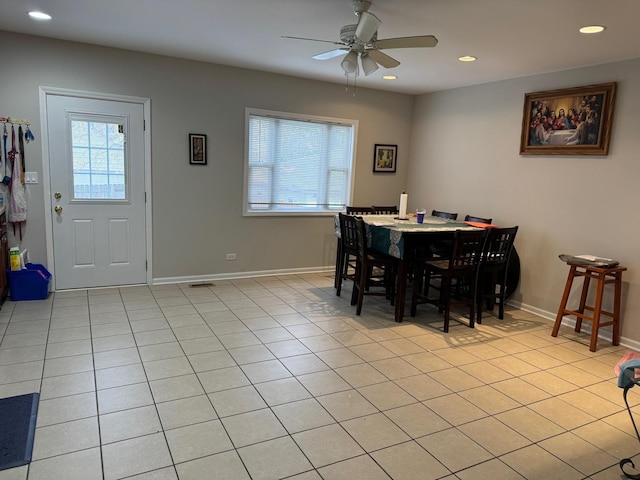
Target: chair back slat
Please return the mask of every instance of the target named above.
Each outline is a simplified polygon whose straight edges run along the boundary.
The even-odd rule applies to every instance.
[[[355,219],[360,217],[339,213],[339,218],[341,238],[343,251],[354,255],[358,255],[358,249],[357,226]]]
[[[357,245],[359,256],[363,259],[367,254],[367,231],[365,223],[361,217],[354,217],[355,229],[356,229]]]
[[[509,257],[512,250],[515,238],[518,230],[518,226],[505,228],[492,228],[488,229],[488,236],[482,262],[487,266],[500,266],[504,265],[509,261]]]
[[[399,210],[397,206],[396,205],[390,206],[375,206],[375,204],[372,208],[375,214],[384,214],[388,215],[395,214],[399,214]]]
[[[432,210],[431,216],[442,218],[450,219],[452,220],[456,220],[458,215],[457,213],[452,213],[441,211],[436,210]]]
[[[491,224],[493,219],[491,218],[486,218],[468,215],[465,216],[465,221],[475,222],[480,223]]]
[[[367,215],[374,214],[374,211],[372,207],[346,206],[346,214],[349,215]]]

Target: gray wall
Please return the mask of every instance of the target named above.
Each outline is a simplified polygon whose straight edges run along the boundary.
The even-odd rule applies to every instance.
[[[550,317],[555,317],[569,268],[557,258],[559,254],[590,254],[617,259],[629,269],[624,274],[622,336],[637,343],[640,339],[640,325],[636,320],[640,315],[639,277],[640,255],[638,240],[640,236],[637,209],[640,204],[638,181],[640,177],[638,118],[640,107],[640,59],[442,92],[416,97],[408,184],[411,208],[425,207],[489,217],[501,226],[520,225],[516,246],[523,265],[520,288],[513,299],[524,307]],[[520,156],[519,151],[524,93],[601,83],[618,82],[617,95],[609,154],[604,156]],[[575,303],[578,294],[575,289],[572,298]]]
[[[201,276],[217,276],[231,272],[255,272],[319,268],[334,263],[335,247],[331,217],[242,217],[242,198],[245,106],[359,120],[354,204],[395,203],[405,187],[413,101],[411,96],[358,88],[355,96],[340,83],[332,84],[254,71],[61,41],[0,32],[0,43],[11,58],[11,67],[0,68],[0,115],[30,119],[37,141],[27,146],[27,170],[42,173],[41,132],[38,87],[42,86],[145,97],[151,98],[153,218],[153,278],[158,279],[185,279]],[[44,193],[42,183],[29,187],[31,196],[27,229],[21,248],[29,248],[32,261],[46,264]],[[399,144],[399,166],[396,174],[372,174],[374,143]],[[188,165],[188,136],[190,132],[208,135],[208,163],[206,167]],[[225,261],[225,253],[237,253],[237,262]],[[18,240],[10,239],[12,247]]]
[[[27,168],[42,175],[41,130],[37,87],[46,86],[151,98],[152,121],[153,271],[154,279],[182,279],[259,272],[310,270],[333,264],[335,243],[331,217],[259,218],[241,216],[245,106],[360,120],[353,204],[397,203],[401,190],[408,189],[410,209],[427,207],[493,217],[499,225],[519,224],[520,230],[516,244],[523,265],[521,285],[513,300],[524,307],[550,317],[555,315],[568,269],[557,257],[560,253],[586,253],[616,258],[630,269],[624,275],[622,334],[626,342],[640,342],[640,326],[633,322],[640,312],[637,268],[640,264],[635,209],[640,202],[638,150],[637,113],[640,109],[640,60],[543,75],[414,97],[358,88],[355,97],[344,86],[216,65],[1,32],[0,39],[12,67],[0,69],[0,114],[30,119],[38,141],[27,146]],[[518,155],[524,92],[618,81],[618,90],[610,152],[608,156],[522,156]],[[41,184],[30,186],[31,202],[23,248],[29,248],[33,262],[46,261],[44,195]],[[372,156],[374,143],[398,144],[399,161],[397,174],[372,174]],[[209,166],[188,167],[188,132],[208,134]],[[224,261],[227,252],[237,252],[238,262]]]

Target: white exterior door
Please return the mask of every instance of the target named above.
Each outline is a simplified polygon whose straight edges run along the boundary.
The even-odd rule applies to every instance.
[[[143,104],[60,95],[47,95],[46,104],[50,178],[52,231],[56,289],[96,287],[146,283],[147,250],[146,233],[144,111]]]

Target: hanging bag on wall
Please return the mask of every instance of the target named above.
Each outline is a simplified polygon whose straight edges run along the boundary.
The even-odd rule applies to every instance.
[[[22,241],[22,222],[26,222],[27,216],[27,205],[26,190],[24,185],[21,180],[21,161],[20,154],[15,147],[15,130],[12,125],[12,150],[9,154],[13,161],[12,176],[10,186],[10,196],[8,218],[8,222],[13,224],[15,236],[15,227],[18,223],[20,239]]]
[[[8,163],[9,163],[7,147],[7,143],[8,133],[6,123],[4,125],[3,135],[4,157],[4,173],[3,177],[1,181],[4,185],[8,185],[11,179],[9,167]]]

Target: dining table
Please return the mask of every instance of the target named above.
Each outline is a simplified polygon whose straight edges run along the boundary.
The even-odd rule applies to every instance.
[[[398,259],[398,267],[396,280],[395,307],[394,317],[396,322],[402,322],[404,317],[408,279],[416,252],[427,249],[434,244],[442,241],[453,240],[455,232],[459,230],[471,231],[490,226],[473,222],[464,222],[431,216],[425,216],[423,223],[418,223],[415,216],[410,215],[405,219],[401,219],[396,215],[363,215],[362,217],[367,227],[367,243],[371,249],[388,254]]]

